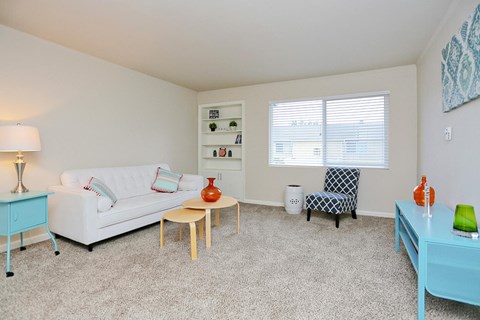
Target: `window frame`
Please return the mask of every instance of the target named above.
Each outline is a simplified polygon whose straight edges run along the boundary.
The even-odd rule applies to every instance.
[[[277,100],[269,101],[269,125],[268,148],[268,167],[275,167],[302,168],[323,167],[351,167],[388,170],[390,165],[389,157],[390,155],[390,136],[389,132],[390,128],[390,120],[389,116],[390,102],[390,91],[379,91],[375,92],[370,92],[351,94],[310,98],[293,99],[287,100]],[[342,100],[366,98],[384,96],[383,115],[383,131],[383,164],[377,165],[371,165],[363,163],[359,164],[353,163],[337,163],[327,161],[327,114],[327,101],[336,100]],[[273,111],[275,105],[283,103],[310,102],[311,101],[322,101],[322,112],[321,135],[321,143],[322,147],[321,154],[321,164],[315,164],[311,165],[303,164],[273,164],[272,143],[272,133]]]

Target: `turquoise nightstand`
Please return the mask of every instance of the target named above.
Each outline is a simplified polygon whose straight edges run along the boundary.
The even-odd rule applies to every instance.
[[[55,255],[59,254],[57,244],[53,236],[48,227],[48,197],[52,192],[30,192],[24,193],[0,193],[0,235],[7,236],[6,276],[9,277],[15,275],[10,269],[11,236],[20,232],[20,250],[25,250],[23,243],[23,232],[29,230],[42,226],[44,226],[54,245]]]

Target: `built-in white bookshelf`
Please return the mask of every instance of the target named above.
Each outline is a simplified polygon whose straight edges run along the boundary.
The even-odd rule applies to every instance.
[[[206,178],[211,177],[216,178],[215,185],[221,189],[223,194],[235,197],[242,201],[244,197],[244,129],[245,125],[244,116],[244,101],[235,101],[233,102],[227,102],[199,105],[199,135],[199,149],[198,153],[199,165],[199,174]],[[215,123],[217,127],[214,132],[209,127],[210,123]],[[229,127],[232,120],[238,125],[234,128]],[[221,153],[224,149],[225,154]]]

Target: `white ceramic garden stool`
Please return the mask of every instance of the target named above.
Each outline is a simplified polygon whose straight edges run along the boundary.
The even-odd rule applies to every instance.
[[[285,190],[285,210],[290,214],[300,214],[303,208],[303,203],[304,199],[303,194],[304,194],[303,189],[303,187],[299,185],[287,185],[286,189]]]

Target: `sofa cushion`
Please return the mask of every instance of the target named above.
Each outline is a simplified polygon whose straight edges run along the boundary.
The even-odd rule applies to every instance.
[[[111,206],[112,206],[116,203],[118,199],[117,198],[113,192],[104,182],[97,178],[93,177],[91,177],[88,183],[84,188],[86,190],[95,192],[98,196],[106,198],[111,201]]]
[[[119,167],[98,168],[82,169],[68,170],[62,173],[61,178],[62,185],[69,187],[81,187],[87,184],[89,180],[92,176],[102,180],[111,189],[118,199],[123,199],[146,194],[154,193],[155,191],[151,190],[151,186],[155,178],[156,172],[158,167],[168,170],[170,170],[168,164],[162,163],[161,164],[145,165],[141,166]]]
[[[160,192],[166,192],[168,193],[177,192],[180,179],[182,178],[182,174],[163,169],[160,166],[157,170],[157,174],[155,180],[152,185],[150,189]]]
[[[112,209],[106,212],[102,212],[98,213],[98,228],[104,228],[119,223],[138,218],[161,211],[175,208],[180,206],[185,201],[198,196],[198,191],[179,191],[175,193],[164,193],[156,192],[146,195],[138,196],[126,199],[120,199]]]
[[[178,190],[181,191],[189,191],[200,190],[204,188],[203,179],[201,176],[199,180],[199,176],[198,175],[188,174],[183,174],[183,175],[179,182]]]

